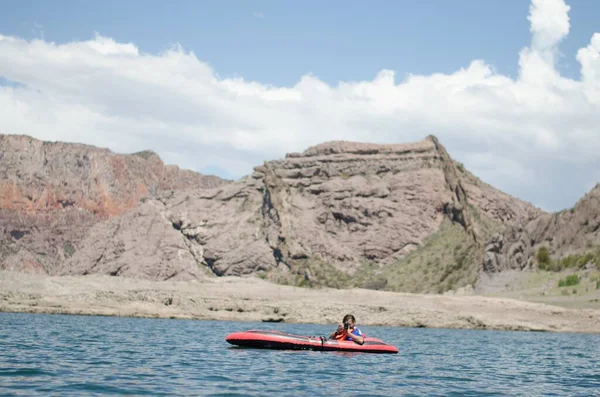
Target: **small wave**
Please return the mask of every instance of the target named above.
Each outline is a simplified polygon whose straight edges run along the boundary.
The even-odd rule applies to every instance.
[[[0,368],[0,377],[25,377],[50,376],[52,373],[36,368],[17,368],[13,369],[9,368]]]

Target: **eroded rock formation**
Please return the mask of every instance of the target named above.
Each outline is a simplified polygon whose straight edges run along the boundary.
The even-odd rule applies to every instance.
[[[485,248],[484,271],[491,273],[507,270],[520,270],[538,266],[537,252],[542,246],[547,248],[551,259],[557,260],[566,256],[583,253],[595,250],[600,246],[600,183],[574,205],[571,209],[552,214],[542,213],[532,219],[524,219],[511,225],[501,232],[492,236]]]
[[[477,241],[479,227],[468,210],[470,206],[499,224],[516,219],[527,219],[539,211],[530,205],[497,191],[464,171],[457,170],[456,165],[434,136],[412,144],[383,145],[342,142],[328,142],[256,167],[252,174],[236,182],[209,189],[180,189],[148,199],[133,212],[93,227],[73,256],[61,266],[59,274],[77,274],[98,273],[161,279],[170,277],[197,278],[206,275],[246,275],[268,270],[290,271],[298,261],[314,260],[330,265],[340,272],[351,275],[363,262],[374,262],[382,266],[390,265],[422,245],[424,240],[438,230],[444,217],[457,222]],[[138,234],[151,228],[152,232],[142,239]],[[316,277],[304,268],[303,275],[308,279]],[[149,227],[149,218],[156,220]]]

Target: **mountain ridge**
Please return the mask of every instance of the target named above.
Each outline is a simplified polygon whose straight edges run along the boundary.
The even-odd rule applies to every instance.
[[[484,183],[455,161],[434,135],[413,143],[379,144],[344,141],[328,141],[254,167],[253,173],[231,182],[164,165],[157,154],[148,150],[123,156],[87,145],[56,143],[66,150],[74,150],[79,156],[62,155],[63,164],[38,162],[18,179],[12,154],[0,150],[0,187],[8,186],[8,181],[30,181],[50,168],[71,172],[85,149],[97,155],[95,169],[103,191],[82,177],[92,194],[100,190],[99,197],[116,196],[104,206],[78,206],[86,200],[76,200],[65,208],[55,192],[38,186],[36,200],[29,200],[18,184],[0,194],[1,231],[0,264],[5,268],[56,275],[101,274],[157,280],[186,280],[220,276],[256,276],[278,283],[307,286],[344,288],[355,286],[413,292],[443,292],[476,284],[480,274],[538,268],[535,256],[539,244],[530,239],[531,248],[516,248],[547,220],[556,216]],[[50,253],[54,258],[49,265],[40,260],[39,247],[62,247]],[[76,231],[78,238],[63,238],[67,223]],[[32,147],[44,146],[39,141],[21,137]],[[599,203],[588,201],[590,208],[582,213],[592,213]],[[119,189],[126,190],[130,196],[118,197]],[[39,219],[49,211],[52,219]],[[558,257],[569,250],[553,251]],[[0,144],[9,139],[0,135]],[[22,204],[33,201],[38,207]],[[141,184],[146,188],[130,189]]]

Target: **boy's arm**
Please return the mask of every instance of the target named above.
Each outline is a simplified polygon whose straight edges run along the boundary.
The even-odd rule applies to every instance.
[[[339,325],[337,330],[330,334],[329,338],[332,339],[336,339],[336,337],[344,332],[344,330],[343,326]]]
[[[350,337],[354,342],[360,344],[361,346],[364,342],[364,338],[365,337],[361,336],[346,332],[346,335]]]

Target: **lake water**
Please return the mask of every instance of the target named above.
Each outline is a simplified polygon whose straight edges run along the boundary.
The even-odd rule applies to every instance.
[[[452,395],[579,396],[600,395],[600,335],[395,328],[362,326],[363,332],[395,345],[401,350],[397,355],[328,352],[263,350],[232,347],[224,339],[228,333],[249,329],[273,329],[305,335],[324,335],[333,331],[334,326],[176,320],[0,313],[0,395],[46,396],[123,395],[212,395],[227,396],[266,395],[289,396],[308,395],[348,396]]]

